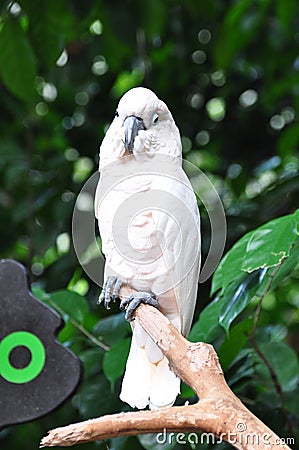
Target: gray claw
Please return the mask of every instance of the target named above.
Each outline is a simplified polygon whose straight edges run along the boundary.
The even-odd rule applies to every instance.
[[[112,294],[112,301],[115,302],[116,300],[116,298],[118,298],[121,287],[125,284],[123,280],[119,278],[117,278],[116,282],[115,282]]]
[[[115,299],[118,293],[123,282],[116,277],[117,276],[109,276],[105,282],[101,293],[97,302],[97,304],[102,304],[100,303],[104,302],[104,306],[106,309],[110,309],[111,296],[111,292],[113,288],[112,296],[112,300],[115,301]]]
[[[154,294],[151,294],[147,292],[135,292],[137,293],[133,293],[128,297],[122,300],[120,304],[120,309],[122,310],[126,310],[125,317],[126,320],[130,322],[131,321],[135,319],[131,316],[135,310],[141,303],[148,304],[157,308],[158,308],[158,302]]]
[[[97,301],[97,305],[99,305],[103,302],[104,298],[104,291],[103,289]]]

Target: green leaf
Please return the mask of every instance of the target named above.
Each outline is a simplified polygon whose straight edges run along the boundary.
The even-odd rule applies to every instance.
[[[299,126],[297,122],[296,122],[292,125],[291,125],[284,130],[281,135],[278,142],[278,151],[281,156],[284,157],[291,155],[297,152],[299,140]]]
[[[243,279],[237,278],[235,282],[231,283],[226,290],[221,300],[221,306],[219,318],[220,325],[228,332],[231,324],[236,317],[244,310],[260,288],[267,282],[266,276],[267,272],[266,269],[261,269],[250,274],[243,276]]]
[[[143,2],[143,12],[140,17],[141,21],[141,27],[145,30],[146,36],[149,36],[151,38],[158,36],[164,31],[165,24],[167,23],[166,19],[168,10],[167,5],[159,0],[152,0],[149,2]]]
[[[128,339],[123,339],[118,342],[111,347],[108,352],[105,353],[103,360],[103,371],[105,375],[110,382],[113,391],[115,382],[120,376],[124,374],[125,368],[126,363],[129,352],[130,344],[131,339],[127,338]]]
[[[47,302],[49,299],[49,294],[39,286],[34,284],[31,286],[31,290],[34,296],[35,296],[39,299],[44,302]]]
[[[222,366],[225,371],[235,359],[247,341],[248,340],[248,336],[251,332],[253,327],[253,320],[251,317],[240,322],[231,329],[229,333],[220,347],[218,351],[218,355]]]
[[[278,266],[286,258],[290,255],[290,250],[297,238],[297,234],[294,228],[294,215],[288,215],[271,221],[254,231],[248,240],[245,252],[246,256],[243,260],[241,268],[243,270],[250,273],[260,268]]]
[[[284,342],[272,342],[263,344],[259,347],[263,354],[269,362],[277,377],[279,384],[284,392],[291,391],[295,389],[299,381],[299,366],[298,357],[295,351]],[[270,377],[268,368],[263,363],[259,365],[258,371],[263,377],[268,378]]]
[[[214,273],[212,282],[211,295],[221,289],[222,293],[231,282],[235,281],[238,277],[242,276],[242,272],[253,272],[260,268],[265,268],[274,267],[280,264],[286,258],[290,255],[291,248],[295,243],[298,237],[298,212],[294,212],[296,213],[275,219],[252,231],[243,236],[229,251],[222,260]]]
[[[253,353],[252,349],[247,348],[243,348],[237,356],[235,360],[229,369],[228,368],[227,374],[230,386],[238,384],[247,383],[247,381],[254,379],[255,371],[255,366],[257,355]]]
[[[193,397],[196,397],[196,395],[193,389],[189,386],[183,382],[181,384],[181,395],[180,393],[181,398],[186,399]]]
[[[104,448],[100,448],[97,450],[142,450],[142,447],[139,446],[137,440],[137,436],[119,436],[121,437],[112,438],[108,440],[105,440],[106,447]],[[85,449],[85,444],[84,447]]]
[[[293,17],[295,17],[297,13],[298,8],[298,4],[296,0],[288,0],[287,4],[287,8],[285,0],[276,0],[274,3],[277,16],[279,20],[279,23],[285,30],[287,33],[289,30],[290,24],[292,21]]]
[[[251,0],[240,0],[234,3],[230,8],[228,8],[216,40],[214,54],[216,67],[227,68],[240,49],[245,49],[247,45],[253,38],[255,33],[257,35],[258,28],[262,23],[264,16],[264,12],[267,1],[260,4],[259,8],[253,8]]]
[[[73,341],[78,335],[78,331],[76,327],[68,321],[65,321],[65,323],[62,329],[59,334],[59,341],[64,344],[68,346],[68,347],[72,345]]]
[[[72,291],[66,290],[61,290],[49,294],[50,301],[49,302],[50,306],[54,307],[59,313],[63,315],[66,322],[69,316],[81,324],[84,322],[85,315],[89,314],[89,307],[86,298]]]
[[[29,15],[29,35],[36,54],[45,67],[51,67],[59,57],[64,47],[64,24],[67,18],[72,17],[67,14],[67,8],[64,0],[53,0],[49,1],[45,0],[39,0],[38,2],[29,0],[23,0],[22,2],[25,6],[26,10]]]
[[[161,430],[161,433],[149,434],[139,435],[137,436],[140,443],[143,447],[144,449],[149,450],[169,450],[173,448],[174,448],[177,443],[175,437],[176,436],[172,433],[167,433]]]
[[[85,379],[79,390],[78,394],[73,397],[72,401],[74,405],[79,410],[80,414],[83,419],[89,419],[92,417],[96,417],[114,412],[120,407],[120,403],[118,399],[118,396],[109,394],[109,398],[107,395],[109,391],[109,383],[103,374],[100,374],[87,380]]]
[[[243,259],[245,254],[247,243],[254,231],[251,231],[242,237],[226,254],[222,259],[215,272],[212,279],[211,296],[220,289],[224,290],[230,283],[236,279],[236,276],[240,276],[241,272],[241,262]]]
[[[18,97],[23,100],[29,100],[33,98],[35,93],[34,88],[34,84],[36,73],[36,62],[34,54],[30,44],[25,33],[16,19],[10,17],[4,24],[0,32],[0,75],[5,86],[9,90]]]
[[[299,387],[298,385],[294,391],[287,392],[284,394],[284,398],[283,405],[287,410],[299,418],[299,404],[298,400],[299,396]]]
[[[84,375],[85,379],[95,375],[99,374],[101,369],[101,365],[104,353],[98,348],[94,348],[96,349],[90,349],[86,350],[83,352],[81,352],[79,356],[84,366]]]
[[[294,232],[298,237],[299,235],[299,208],[294,212],[293,216]]]
[[[276,323],[277,324],[271,324],[263,326],[260,326],[256,331],[255,337],[257,342],[262,344],[266,342],[271,342],[275,343],[284,341],[287,335],[287,329],[285,325]]]
[[[121,339],[128,336],[130,332],[131,328],[128,322],[124,318],[124,313],[119,313],[107,317],[99,321],[93,329],[92,332],[93,334],[103,338],[108,345],[113,345]]]
[[[201,313],[198,320],[192,328],[188,338],[192,342],[204,342],[208,343],[213,341],[218,334],[222,332],[220,325],[219,327],[218,319],[221,306],[221,303],[217,297],[216,299],[206,306],[204,310]]]
[[[299,244],[299,239],[290,250],[290,254],[288,258],[284,260],[279,269],[274,275],[271,287],[268,292],[274,291],[273,290],[280,285],[282,281],[294,271],[299,262],[298,260]]]
[[[271,281],[268,290],[269,292],[275,288],[281,280],[290,274],[296,266],[298,258],[297,253],[298,243],[298,212],[271,221],[242,237],[225,256],[219,265],[214,275],[212,285],[212,293],[220,289],[221,304],[219,318],[219,322],[227,332],[233,320],[243,311],[254,296],[261,293],[266,284]],[[266,278],[266,274],[274,280]]]
[[[124,71],[119,74],[113,86],[112,90],[115,97],[118,98],[121,96],[128,90],[139,85],[142,81],[144,76],[141,70],[136,68],[131,72]]]
[[[69,346],[71,341],[77,334],[77,330],[68,320],[68,315],[64,313],[64,311],[57,305],[51,302],[50,294],[44,291],[41,287],[37,285],[32,284],[31,288],[33,295],[53,309],[59,313],[60,315],[64,317],[64,323],[63,327],[60,331],[58,336],[61,343],[65,343]]]

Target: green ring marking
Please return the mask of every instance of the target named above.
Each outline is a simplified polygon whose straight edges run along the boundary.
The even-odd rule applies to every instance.
[[[6,336],[0,344],[0,375],[9,382],[19,384],[25,383],[34,380],[41,372],[44,366],[46,358],[46,354],[44,346],[39,338],[32,333],[24,331],[16,331]],[[31,352],[31,360],[25,368],[16,368],[11,365],[9,358],[11,351],[17,346],[24,346]]]

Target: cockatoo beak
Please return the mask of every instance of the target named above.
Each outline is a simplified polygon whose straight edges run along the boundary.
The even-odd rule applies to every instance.
[[[124,121],[123,125],[125,129],[125,148],[128,152],[132,153],[133,151],[135,138],[140,130],[145,130],[145,127],[142,119],[134,116],[132,115],[133,116],[128,116]]]

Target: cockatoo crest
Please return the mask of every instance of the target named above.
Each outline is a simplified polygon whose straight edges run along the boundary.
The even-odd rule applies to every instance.
[[[120,121],[123,123],[127,116],[135,116],[142,119],[147,130],[155,127],[159,127],[160,121],[174,121],[165,103],[159,99],[152,91],[146,88],[138,87],[130,90],[121,98],[116,112],[116,116],[118,115]]]

